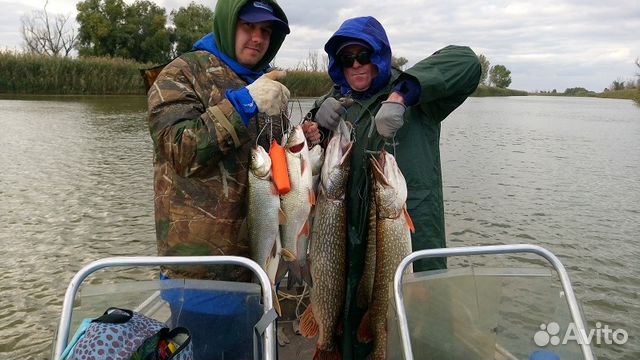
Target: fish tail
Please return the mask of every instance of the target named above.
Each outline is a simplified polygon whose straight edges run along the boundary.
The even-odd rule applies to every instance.
[[[318,324],[315,319],[312,308],[312,305],[309,305],[304,312],[300,319],[300,334],[308,338],[311,338],[318,334],[319,328]]]
[[[294,285],[298,284],[303,285],[302,278],[301,269],[299,263],[296,261],[284,261],[287,268],[288,275],[287,286],[287,290],[291,290]]]
[[[278,266],[274,280],[274,284],[279,284],[282,279],[283,279],[287,272],[288,268],[285,260],[281,257],[279,261]]]
[[[374,337],[371,329],[370,318],[370,313],[368,310],[363,317],[359,325],[357,333],[357,340],[361,343],[368,343],[372,341]]]

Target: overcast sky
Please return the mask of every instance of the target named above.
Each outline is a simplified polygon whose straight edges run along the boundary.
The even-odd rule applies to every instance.
[[[632,80],[640,70],[634,63],[640,56],[640,0],[618,0],[611,2],[599,0],[531,0],[527,1],[449,0],[445,1],[415,0],[374,1],[364,0],[282,0],[278,2],[287,14],[292,32],[287,38],[274,64],[281,67],[293,67],[306,59],[312,50],[324,55],[323,44],[346,18],[369,15],[376,17],[385,27],[395,56],[408,58],[410,66],[448,44],[467,45],[478,54],[484,54],[492,65],[502,64],[511,71],[512,83],[510,88],[532,91],[556,89],[561,92],[570,87],[583,87],[595,91],[601,91],[615,80]],[[19,32],[21,16],[44,6],[44,0],[26,0],[12,1],[0,0],[0,49],[21,49],[22,40]],[[50,0],[47,9],[50,14],[70,15],[75,19],[77,0]],[[188,5],[190,0],[156,0],[157,4],[170,11]],[[195,2],[214,7],[215,0]]]

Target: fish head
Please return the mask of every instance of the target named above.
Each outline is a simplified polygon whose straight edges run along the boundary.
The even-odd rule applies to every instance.
[[[407,193],[406,181],[400,170],[394,157],[390,154],[383,150],[380,155],[379,160],[374,157],[371,158],[371,167],[374,180],[374,186],[376,199],[379,211],[383,212],[382,217],[396,217],[402,210],[406,203]]]
[[[327,146],[325,153],[325,160],[321,172],[321,181],[324,190],[330,198],[337,199],[343,196],[350,169],[350,157],[354,143],[350,139],[350,132],[345,133],[337,132],[334,133]]]
[[[307,145],[303,130],[301,125],[297,125],[289,133],[285,147],[286,151],[296,154],[299,153],[305,149],[307,149]]]
[[[391,185],[396,189],[399,198],[402,203],[406,202],[407,194],[407,190],[406,181],[396,161],[395,157],[391,154],[385,151],[381,152],[382,164],[384,169],[384,173],[386,178]]]
[[[265,178],[270,174],[271,170],[271,159],[269,155],[263,147],[259,145],[251,149],[250,168],[252,173],[256,176],[260,178]]]

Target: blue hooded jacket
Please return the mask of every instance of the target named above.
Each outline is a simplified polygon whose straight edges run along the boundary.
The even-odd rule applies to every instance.
[[[341,95],[354,95],[361,98],[368,98],[379,91],[386,86],[391,77],[391,61],[392,57],[390,44],[383,26],[373,17],[367,16],[346,20],[327,42],[324,47],[329,59],[329,75],[336,85],[340,85]],[[366,42],[373,50],[372,63],[378,68],[378,74],[374,79],[369,89],[363,93],[359,94],[351,94],[352,90],[347,82],[341,65],[337,58],[337,52],[339,45],[349,39],[354,39]]]

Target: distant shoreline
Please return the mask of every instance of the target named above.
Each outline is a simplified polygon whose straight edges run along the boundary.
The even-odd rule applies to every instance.
[[[141,69],[150,68],[154,64],[140,64],[130,60],[117,58],[97,57],[70,58],[0,51],[0,96],[37,96],[41,95],[60,96],[79,96],[96,95],[100,96],[123,95],[139,95],[144,96],[146,92],[141,74]],[[307,97],[312,98],[319,97],[330,91],[333,84],[326,72],[315,71],[288,70],[283,82],[290,90],[292,97],[301,98]],[[578,96],[623,99],[631,99],[640,104],[640,89],[628,89],[598,93],[587,91],[571,94],[546,92],[542,93],[532,93],[521,90],[508,89],[480,85],[471,96],[476,97],[524,96],[532,95],[541,96]]]

